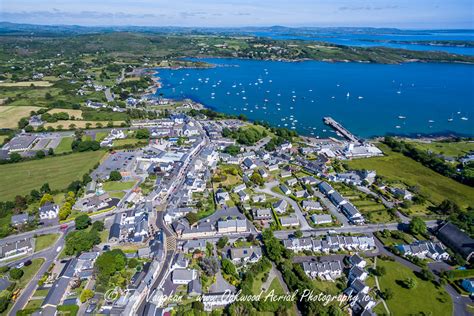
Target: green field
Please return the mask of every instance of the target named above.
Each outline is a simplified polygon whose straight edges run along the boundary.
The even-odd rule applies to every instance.
[[[103,189],[106,191],[117,191],[128,190],[132,188],[135,183],[135,181],[124,182],[116,181],[108,181],[103,184]]]
[[[399,263],[389,261],[377,260],[377,265],[382,266],[386,268],[386,274],[378,279],[382,292],[389,287],[393,292],[393,298],[386,301],[392,315],[451,315],[453,308],[451,297],[443,288],[438,288],[431,282],[422,280],[416,277],[413,271]],[[417,284],[415,288],[411,289],[406,289],[398,283],[408,278],[415,279]],[[383,304],[378,304],[374,311],[378,314],[382,314],[384,310]]]
[[[44,235],[41,235],[36,238],[35,243],[35,252],[37,252],[49,247],[53,246],[54,244],[57,240],[59,236],[59,234],[48,234]]]
[[[420,149],[433,152],[433,153],[440,154],[451,157],[455,157],[462,156],[470,152],[470,151],[474,151],[474,142],[469,142],[465,141],[459,142],[431,142],[429,143],[417,141],[409,141],[409,143]]]
[[[72,150],[71,146],[73,141],[73,137],[65,137],[63,138],[62,138],[59,144],[54,150],[55,154],[59,154],[67,152],[71,152]]]
[[[384,152],[387,156],[364,159],[358,159],[346,162],[350,168],[357,169],[361,169],[376,170],[378,175],[385,177],[388,181],[395,181],[402,182],[409,186],[415,186],[419,187],[421,192],[428,197],[433,202],[437,204],[446,199],[450,199],[463,207],[474,206],[474,188],[459,183],[451,179],[441,175],[402,154],[391,151],[386,145],[378,145]]]
[[[0,201],[11,200],[17,195],[24,195],[30,193],[31,190],[38,189],[45,183],[49,183],[52,190],[58,190],[65,189],[73,180],[81,180],[83,175],[95,166],[106,153],[103,151],[77,153],[60,157],[55,157],[38,160],[10,164],[0,165],[0,173],[2,176],[0,179]]]

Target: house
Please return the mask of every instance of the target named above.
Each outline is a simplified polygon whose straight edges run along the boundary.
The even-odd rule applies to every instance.
[[[1,261],[21,256],[33,251],[34,247],[34,238],[25,238],[10,242],[0,245],[0,261]]]
[[[359,224],[364,222],[364,218],[363,217],[360,213],[353,205],[349,203],[346,203],[342,205],[341,210],[344,215],[353,223],[355,224]]]
[[[305,200],[302,202],[302,206],[305,211],[319,210],[323,210],[323,208],[319,202],[311,200]]]
[[[188,290],[187,292],[188,296],[194,297],[197,296],[201,295],[202,293],[201,281],[200,281],[199,277],[195,279],[188,283]]]
[[[447,260],[449,259],[449,254],[445,250],[443,246],[440,242],[422,241],[416,241],[409,245],[398,245],[397,247],[403,255],[407,256],[415,256],[421,259],[430,258],[436,261]]]
[[[244,202],[250,200],[250,197],[248,193],[243,190],[242,191],[238,191],[238,193],[237,193],[239,196],[241,202]]]
[[[318,182],[317,181],[314,177],[310,176],[306,176],[301,179],[301,182],[306,185],[314,185]]]
[[[238,186],[234,187],[233,191],[234,193],[238,193],[238,192],[246,189],[246,185],[244,184],[239,184],[241,185],[236,185]]]
[[[230,200],[230,196],[228,192],[225,191],[221,188],[220,188],[215,192],[216,202],[219,204],[225,204],[226,201]]]
[[[254,263],[258,261],[262,256],[262,252],[260,247],[254,247],[250,246],[252,247],[232,248],[229,250],[230,254],[230,257],[233,262],[237,264],[240,263]]]
[[[266,195],[264,194],[258,194],[260,195],[255,195],[252,197],[252,201],[255,203],[261,203],[266,201]]]
[[[242,163],[243,163],[243,164],[247,169],[251,170],[256,168],[258,166],[249,158],[245,158]]]
[[[267,208],[265,209],[254,209],[253,214],[254,220],[268,221],[273,219],[271,209]]]
[[[353,251],[354,250],[361,250],[363,251],[375,248],[375,242],[373,236],[366,236],[354,237],[348,236],[328,235],[321,239],[313,239],[309,238],[291,239],[283,240],[283,244],[286,248],[294,251],[309,250],[316,252],[330,253],[330,251],[347,250]]]
[[[342,266],[340,261],[325,261],[323,262],[303,262],[302,267],[305,273],[311,278],[318,278],[323,280],[332,281],[342,275]]]
[[[282,227],[289,227],[293,226],[296,227],[300,225],[298,218],[296,216],[290,215],[291,216],[280,217],[280,223]]]
[[[24,213],[20,214],[19,214],[11,216],[11,225],[14,226],[18,226],[27,224],[29,221],[29,215]]]
[[[262,178],[267,178],[268,176],[268,174],[265,169],[261,168],[259,170],[258,168],[258,173],[260,174]]]
[[[172,273],[172,283],[177,285],[184,284],[186,285],[197,278],[197,271],[194,269],[174,269]]]
[[[280,175],[282,179],[283,178],[291,177],[292,174],[290,170],[283,170]]]
[[[336,191],[332,188],[332,186],[325,182],[320,182],[318,186],[318,188],[321,192],[327,196]]]
[[[465,291],[466,290],[470,295],[474,294],[474,278],[469,278],[471,279],[464,279],[461,284]]]
[[[279,169],[279,165],[277,164],[273,164],[268,166],[268,170],[271,172],[276,171]]]
[[[350,257],[349,258],[349,262],[354,266],[356,266],[360,268],[364,268],[366,266],[367,262],[361,257],[356,253]]]
[[[59,211],[59,206],[53,203],[49,203],[49,202],[40,207],[39,210],[39,215],[40,219],[53,219],[58,217]]]
[[[358,279],[354,279],[350,284],[350,285],[343,293],[350,297],[354,297],[357,295],[362,294],[366,294],[369,292],[369,288],[362,280]]]
[[[288,186],[293,186],[297,184],[297,179],[295,178],[291,178],[286,181],[286,182]]]
[[[286,195],[290,195],[291,194],[291,190],[286,186],[283,184],[282,183],[279,187],[282,192]]]
[[[217,229],[218,233],[233,233],[246,232],[247,230],[247,223],[246,219],[242,219],[239,217],[235,219],[229,219],[219,220],[217,223]]]
[[[329,200],[337,207],[339,207],[347,203],[347,202],[336,190],[328,195]]]
[[[409,191],[405,189],[397,188],[391,188],[390,191],[397,197],[399,197],[405,200],[410,200],[413,198],[413,194]]]
[[[274,210],[278,213],[282,214],[286,212],[288,207],[288,202],[285,201],[287,200],[280,200],[276,202],[273,205]]]
[[[295,197],[298,198],[308,198],[309,196],[308,192],[305,190],[302,190],[295,192]]]
[[[292,238],[294,239],[289,239],[283,240],[283,244],[285,248],[298,252],[305,250],[312,250],[313,246],[313,242],[311,238]]]
[[[363,269],[358,266],[353,266],[349,272],[349,281],[351,281],[357,279],[363,281],[368,277],[368,273]]]
[[[197,240],[191,240],[185,241],[182,247],[183,251],[187,253],[191,253],[195,251],[196,250],[205,251],[206,249],[206,240],[204,239],[199,239]]]
[[[312,214],[310,218],[316,225],[327,224],[332,223],[332,219],[331,215],[325,214],[320,215],[316,214]]]
[[[171,267],[171,270],[182,269],[186,269],[188,266],[189,262],[187,258],[181,253],[179,253],[176,257],[175,261]]]
[[[458,253],[467,261],[471,261],[474,257],[474,239],[468,236],[465,232],[461,231],[458,227],[451,223],[447,222],[440,227],[437,231],[437,236],[442,242],[453,250]]]

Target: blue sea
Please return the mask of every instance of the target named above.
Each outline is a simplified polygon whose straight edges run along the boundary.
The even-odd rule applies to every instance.
[[[356,135],[363,137],[380,136],[390,134],[413,136],[430,136],[452,134],[468,136],[474,136],[474,66],[461,64],[410,63],[399,65],[367,64],[363,63],[329,63],[313,61],[295,62],[286,62],[231,59],[203,59],[218,66],[210,69],[157,69],[164,86],[156,92],[171,98],[191,98],[215,110],[232,114],[245,114],[249,119],[267,121],[273,125],[293,129],[302,134],[323,137],[334,136],[334,132],[322,123],[323,116],[331,116],[343,124]]]
[[[364,47],[380,46],[394,48],[423,51],[441,51],[455,54],[470,55],[474,55],[474,47],[440,46],[425,45],[406,43],[391,43],[386,41],[428,41],[441,40],[474,41],[474,30],[434,30],[412,31],[414,30],[399,31],[395,33],[384,33],[380,31],[374,33],[370,32],[338,32],[323,29],[319,31],[309,32],[307,34],[299,35],[288,34],[273,32],[255,32],[251,35],[276,39],[290,39],[327,42],[340,45]]]

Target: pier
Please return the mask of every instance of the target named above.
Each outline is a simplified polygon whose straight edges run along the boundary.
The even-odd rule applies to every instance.
[[[360,140],[343,126],[338,122],[336,121],[331,117],[323,117],[323,122],[327,125],[331,127],[338,132],[345,138],[352,142],[359,142]]]

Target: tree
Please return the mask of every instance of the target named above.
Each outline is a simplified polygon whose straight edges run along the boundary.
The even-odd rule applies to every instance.
[[[192,225],[198,221],[199,219],[198,215],[197,214],[193,212],[188,212],[190,213],[187,213],[185,217],[188,221],[190,225]]]
[[[300,238],[303,237],[303,234],[301,230],[296,230],[294,233],[294,237],[296,238]]]
[[[412,234],[426,234],[427,230],[426,224],[422,219],[418,217],[414,217],[410,222],[409,227],[409,229]]]
[[[435,280],[435,276],[434,275],[431,271],[426,268],[425,268],[420,271],[419,275],[421,278],[422,279],[426,281],[433,281]]]
[[[40,191],[40,192],[44,194],[45,193],[51,193],[51,189],[50,188],[49,183],[45,183],[41,186]]]
[[[118,249],[114,249],[103,253],[98,257],[95,263],[95,268],[98,282],[103,285],[108,285],[110,279],[116,272],[121,271],[125,269],[127,263],[127,259],[125,255],[122,250]]]
[[[23,276],[24,272],[22,269],[14,268],[9,271],[9,273],[10,277],[15,280],[18,280]]]
[[[115,171],[111,171],[109,175],[109,180],[112,181],[118,181],[122,180],[122,177],[119,171],[113,170]]]
[[[204,272],[207,276],[214,276],[219,270],[219,265],[216,259],[212,257],[208,258],[204,258],[199,261],[199,265]]]
[[[253,183],[260,186],[264,185],[265,182],[263,178],[258,172],[254,172],[251,176],[250,179]]]
[[[48,155],[50,156],[54,156],[55,152],[54,154],[54,149],[53,148],[49,148],[48,151]]]
[[[13,152],[14,153],[10,153],[9,158],[10,161],[14,163],[21,161],[22,159],[21,155],[19,153]]]
[[[94,230],[88,231],[75,231],[71,232],[66,236],[65,241],[65,253],[68,255],[77,255],[82,252],[91,250],[93,246],[100,243],[100,237],[98,232]]]
[[[101,232],[99,231],[103,231],[105,227],[103,222],[101,221],[96,221],[92,224],[92,228],[91,229]]]
[[[31,198],[35,201],[39,200],[42,197],[40,192],[37,190],[33,189],[30,193]]]
[[[87,228],[91,223],[91,219],[87,214],[83,214],[76,217],[75,221],[75,225],[77,230],[82,230]]]
[[[450,200],[445,200],[441,202],[436,208],[439,213],[446,214],[455,214],[461,212],[461,210],[459,206],[454,202]]]
[[[150,133],[148,129],[144,128],[136,131],[135,136],[138,139],[148,139],[150,137]]]
[[[236,277],[238,276],[236,268],[234,264],[228,259],[224,259],[221,261],[222,267],[222,269],[224,273]]]
[[[81,303],[84,303],[90,299],[94,297],[94,292],[92,290],[88,289],[84,289],[81,293],[80,298]]]
[[[40,206],[44,206],[45,204],[54,202],[54,199],[52,195],[48,193],[44,193],[40,201]]]
[[[232,156],[235,156],[240,153],[241,148],[239,146],[235,145],[230,145],[226,147],[223,152],[228,154]]]
[[[372,268],[372,273],[377,276],[382,276],[386,274],[386,268],[382,266],[376,266],[373,270]]]
[[[403,286],[408,289],[412,289],[416,287],[417,283],[416,280],[410,277],[402,281]]]
[[[389,300],[393,298],[394,294],[392,289],[388,288],[387,289],[381,292],[380,293],[381,298],[385,300]]]
[[[216,244],[217,248],[220,249],[224,248],[227,245],[228,241],[228,237],[224,236],[225,237],[221,237]]]

